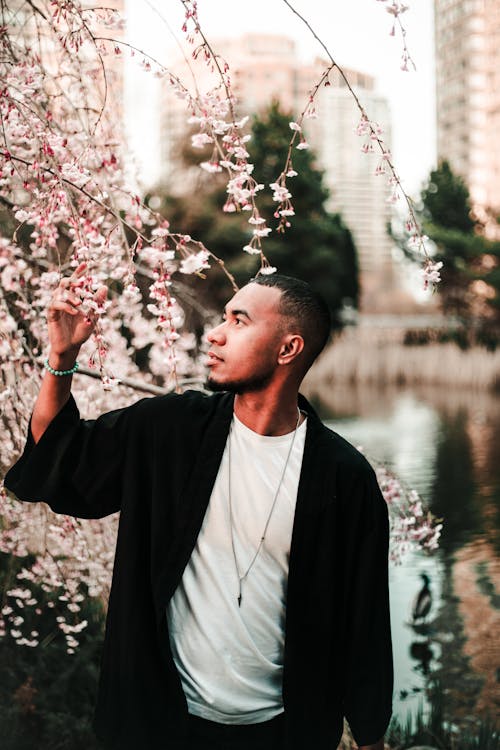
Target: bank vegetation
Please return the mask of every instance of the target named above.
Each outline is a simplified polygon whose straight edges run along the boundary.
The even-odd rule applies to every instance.
[[[342,384],[349,384],[377,386],[404,385],[432,385],[493,391],[500,392],[500,348],[491,351],[484,347],[476,346],[463,349],[454,342],[418,344],[405,344],[404,331],[397,332],[365,326],[347,328],[328,346],[308,377],[308,381],[311,386]]]

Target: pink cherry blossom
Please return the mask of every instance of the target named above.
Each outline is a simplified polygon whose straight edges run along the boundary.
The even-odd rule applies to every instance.
[[[260,269],[259,273],[263,275],[270,275],[276,272],[278,268],[267,265],[269,266],[264,266]]]
[[[443,266],[443,261],[435,262],[427,261],[424,267],[421,271],[422,275],[424,279],[424,288],[426,288],[431,284],[437,284],[441,279],[440,274],[440,270]]]
[[[197,128],[191,139],[194,148],[210,147],[200,164],[205,179],[226,179],[225,212],[246,211],[252,231],[243,251],[259,257],[261,275],[276,273],[263,251],[271,231],[259,209],[261,193],[267,189],[249,159],[248,115],[239,112],[229,67],[207,39],[199,22],[196,1],[184,0],[184,30],[193,54],[193,63],[207,66],[216,78],[213,86],[192,94],[188,85],[153,58],[130,47],[120,34],[123,23],[116,11],[81,6],[77,3],[37,0],[47,19],[26,3],[26,29],[36,13],[36,37],[24,39],[18,28],[13,40],[9,17],[0,34],[2,88],[0,92],[0,182],[2,198],[18,225],[13,237],[0,238],[0,366],[4,387],[0,393],[0,413],[2,420],[2,471],[14,462],[22,449],[35,391],[41,379],[48,344],[45,312],[58,281],[84,261],[86,270],[75,286],[85,313],[97,316],[96,331],[82,349],[80,374],[74,379],[74,392],[83,416],[91,418],[100,413],[128,405],[139,393],[156,393],[182,387],[183,379],[202,378],[204,373],[194,334],[184,329],[185,305],[198,302],[185,286],[185,273],[202,277],[210,265],[219,265],[233,291],[237,285],[223,262],[198,239],[170,226],[167,218],[146,204],[130,185],[130,172],[119,120],[120,67],[124,54],[147,73],[162,77],[177,98],[185,104],[187,125]],[[19,503],[0,486],[0,551],[21,558],[24,566],[7,585],[0,620],[0,637],[10,634],[20,647],[35,648],[45,638],[37,623],[44,608],[54,612],[54,622],[69,654],[74,654],[88,623],[81,616],[84,595],[106,600],[109,592],[118,517],[86,522],[52,514],[44,505]],[[287,229],[295,212],[287,180],[297,176],[292,159],[293,149],[306,150],[304,119],[316,117],[315,96],[336,64],[332,58],[317,82],[313,83],[300,115],[292,115],[288,153],[271,185],[279,231]],[[387,479],[386,498],[397,511],[396,533],[400,546],[416,543],[429,550],[437,547],[440,530],[416,496],[405,506],[405,492]],[[382,138],[382,129],[362,111],[358,131],[372,150],[379,148],[384,165],[395,181],[391,188],[403,191]],[[407,224],[426,260],[428,254],[413,214]],[[437,283],[440,263],[426,262],[425,283]],[[93,295],[104,284],[110,288],[108,300],[98,305]],[[39,586],[48,598],[42,602],[33,587]],[[400,4],[395,19],[405,11]]]

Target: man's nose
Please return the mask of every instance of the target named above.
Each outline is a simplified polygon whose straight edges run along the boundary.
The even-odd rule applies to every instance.
[[[214,344],[221,345],[225,342],[224,325],[224,321],[220,323],[220,324],[209,331],[206,336],[207,340],[210,344]]]

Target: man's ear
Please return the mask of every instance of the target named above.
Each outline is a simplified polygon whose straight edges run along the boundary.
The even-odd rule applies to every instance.
[[[300,355],[304,348],[304,340],[300,334],[287,334],[284,338],[281,344],[278,356],[278,364],[285,365],[290,364]]]

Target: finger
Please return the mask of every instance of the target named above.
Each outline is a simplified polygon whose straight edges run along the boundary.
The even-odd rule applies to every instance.
[[[61,289],[78,288],[82,285],[80,279],[86,268],[86,263],[80,263],[73,273],[68,277],[64,277],[60,279],[57,289]]]
[[[74,280],[72,276],[70,277],[65,277],[60,280],[58,286],[56,287],[56,291],[61,290],[66,290],[75,288],[75,284],[80,283]]]
[[[49,307],[53,307],[58,304],[65,304],[75,308],[75,309],[82,304],[80,299],[74,295],[68,292],[62,292],[64,293],[54,295],[49,303]]]
[[[107,299],[108,289],[106,286],[101,286],[94,295],[94,299],[99,303],[103,302]]]
[[[80,278],[87,268],[87,264],[85,262],[81,262],[77,267],[70,276],[61,278],[58,285],[58,288],[69,288],[73,286],[73,284],[79,283]]]
[[[82,304],[82,301],[80,297],[70,291],[64,290],[58,295],[54,298],[61,300],[63,302],[68,302],[72,305],[78,306]]]
[[[64,312],[74,316],[79,314],[79,310],[74,307],[70,304],[59,300],[53,300],[47,311],[47,320],[52,321],[57,320],[59,316],[54,313]]]
[[[67,305],[72,308],[76,308],[82,305],[82,301],[78,295],[73,293],[70,291],[63,289],[62,290],[58,289],[54,294],[50,302],[49,307],[53,307],[59,304]]]
[[[83,274],[87,268],[87,264],[85,262],[81,262],[76,268],[73,272],[70,278],[71,281],[75,281],[79,279]]]

